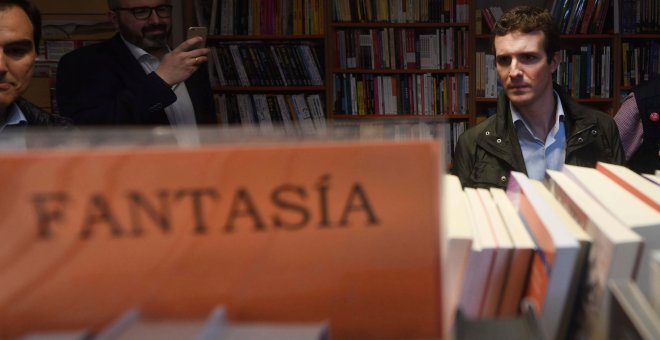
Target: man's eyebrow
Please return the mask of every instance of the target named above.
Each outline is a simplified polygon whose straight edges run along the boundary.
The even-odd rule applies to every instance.
[[[5,44],[5,46],[18,47],[31,47],[34,45],[33,44],[32,40],[28,39],[21,39],[23,40],[18,40],[9,42]]]

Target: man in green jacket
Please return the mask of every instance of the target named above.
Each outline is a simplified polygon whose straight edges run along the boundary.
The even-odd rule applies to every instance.
[[[616,125],[611,117],[601,112],[578,104],[560,88],[552,83],[552,74],[556,71],[559,61],[559,33],[548,11],[534,7],[520,6],[512,9],[502,16],[493,29],[496,69],[503,88],[498,98],[497,113],[460,136],[456,147],[453,170],[465,187],[506,187],[510,171],[524,172],[532,179],[543,179],[546,169],[559,170],[564,163],[592,167],[599,161],[620,164],[624,163],[624,154]]]

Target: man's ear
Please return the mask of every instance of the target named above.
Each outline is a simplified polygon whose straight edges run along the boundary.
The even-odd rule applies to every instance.
[[[555,52],[553,56],[551,61],[551,65],[552,73],[553,73],[557,70],[560,60],[560,52]]]
[[[116,11],[110,10],[107,13],[108,18],[115,28],[116,29],[120,28],[119,27],[118,22],[118,14]]]

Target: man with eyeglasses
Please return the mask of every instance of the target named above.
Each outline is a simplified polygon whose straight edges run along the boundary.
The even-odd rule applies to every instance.
[[[62,57],[58,66],[56,89],[57,104],[61,114],[70,117],[79,125],[165,125],[193,127],[199,124],[211,124],[216,122],[213,97],[205,66],[209,49],[201,45],[201,37],[192,38],[171,49],[168,44],[172,26],[172,0],[108,0],[109,18],[119,32],[110,40],[78,49]]]

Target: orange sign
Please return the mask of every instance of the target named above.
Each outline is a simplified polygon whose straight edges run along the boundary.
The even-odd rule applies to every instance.
[[[439,146],[433,141],[401,142],[342,142],[295,145],[212,146],[194,149],[157,148],[134,150],[49,151],[2,155],[0,165],[0,337],[47,329],[101,327],[130,307],[139,306],[147,313],[167,317],[202,317],[215,305],[226,304],[230,319],[270,321],[329,321],[332,338],[430,337],[440,335],[439,198]]]

